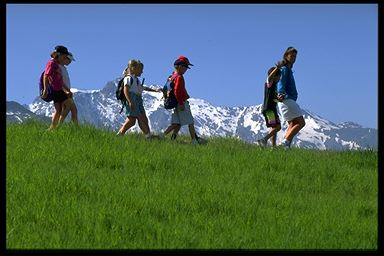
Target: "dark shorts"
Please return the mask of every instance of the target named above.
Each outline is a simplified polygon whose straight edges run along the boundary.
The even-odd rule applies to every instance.
[[[68,99],[68,97],[66,93],[62,90],[58,91],[53,91],[53,95],[52,96],[54,103],[59,103],[63,102]]]
[[[271,127],[273,128],[280,124],[279,116],[278,115],[276,107],[275,109],[268,109],[264,111],[262,113],[266,121],[266,125],[267,127]]]

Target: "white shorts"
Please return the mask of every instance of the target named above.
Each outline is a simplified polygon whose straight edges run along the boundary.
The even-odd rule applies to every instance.
[[[185,101],[184,105],[185,109],[186,110],[182,111],[180,109],[180,105],[176,105],[178,106],[174,109],[173,110],[171,121],[172,124],[180,124],[181,126],[189,124],[194,124],[194,120],[192,115],[188,101]]]
[[[282,116],[285,121],[291,121],[296,118],[304,115],[301,109],[297,103],[293,100],[288,98],[283,101],[278,103],[279,109]]]

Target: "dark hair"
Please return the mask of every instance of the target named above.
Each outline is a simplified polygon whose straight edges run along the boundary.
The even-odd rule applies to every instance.
[[[268,71],[268,74],[269,76],[276,67],[271,67]],[[281,72],[280,69],[278,69],[275,71],[275,75],[280,75]]]
[[[296,53],[297,55],[298,50],[291,46],[289,47],[288,47],[283,56],[284,61],[285,60],[287,55],[292,52]]]

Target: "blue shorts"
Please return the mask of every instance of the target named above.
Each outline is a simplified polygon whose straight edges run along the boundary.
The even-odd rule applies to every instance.
[[[141,95],[138,95],[134,93],[129,93],[131,100],[134,106],[134,108],[132,111],[129,107],[128,102],[125,103],[125,112],[127,117],[137,117],[144,113],[145,115],[145,110],[143,105],[143,101]]]

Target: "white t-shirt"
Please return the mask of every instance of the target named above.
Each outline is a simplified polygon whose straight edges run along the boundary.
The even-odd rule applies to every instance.
[[[69,76],[68,72],[65,66],[60,64],[59,65],[59,66],[61,70],[62,78],[65,85],[70,89],[71,87]]]
[[[144,88],[140,82],[140,81],[137,77],[132,75],[129,75],[124,78],[124,86],[128,86],[130,92],[134,93],[138,95],[141,95],[144,89]],[[132,77],[132,84],[129,84],[130,77]]]

